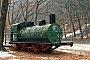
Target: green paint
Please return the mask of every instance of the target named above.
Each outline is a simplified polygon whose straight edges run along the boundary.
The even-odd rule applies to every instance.
[[[53,23],[55,24],[50,24],[39,26],[26,27],[20,30],[20,35],[23,39],[23,37],[32,38],[44,38],[48,39],[51,43],[59,43],[62,39],[62,31],[61,27],[57,24]]]
[[[57,43],[61,41],[62,39],[62,31],[61,27],[57,24],[53,23],[55,24],[51,24],[48,29],[47,34],[48,38],[51,43]]]

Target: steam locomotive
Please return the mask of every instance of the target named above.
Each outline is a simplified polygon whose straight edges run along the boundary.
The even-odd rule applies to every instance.
[[[57,48],[62,45],[68,45],[73,46],[73,42],[67,42],[63,43],[61,42],[63,34],[62,27],[61,29],[60,25],[56,24],[55,21],[55,14],[50,14],[50,24],[46,24],[46,21],[45,20],[39,21],[39,25],[35,26],[34,23],[35,22],[25,22],[14,24],[11,26],[11,41],[8,43],[13,44],[14,44],[14,48],[17,50],[25,51],[26,50],[31,50],[35,52],[49,52]],[[54,47],[55,48],[52,47],[53,45]]]

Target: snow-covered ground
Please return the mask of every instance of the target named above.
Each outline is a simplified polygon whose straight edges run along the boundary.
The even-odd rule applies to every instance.
[[[9,53],[16,53],[12,51],[4,52],[6,51],[0,51],[0,56],[1,58],[10,57],[16,57],[13,55]],[[7,43],[6,44],[7,46],[11,46],[11,44]],[[5,45],[5,42],[3,42],[3,45]]]
[[[89,44],[74,44],[74,46],[71,47],[70,46],[60,46],[60,47],[54,50],[57,50],[57,51],[62,51],[62,52],[73,53],[73,54],[82,54],[82,55],[85,55],[85,52],[87,52],[87,51],[90,52],[90,45]],[[84,52],[84,51],[86,51]]]
[[[83,31],[87,29],[84,29],[87,25],[88,28],[89,24],[85,24],[80,28],[82,29],[82,33],[83,33],[85,32]],[[66,37],[73,37],[74,36],[74,32],[68,34],[66,34]],[[75,31],[76,35],[81,35],[81,34],[80,30],[76,30],[78,31]]]
[[[55,49],[55,50],[64,52],[76,54],[80,54],[84,55],[86,54],[82,51],[89,51],[90,53],[90,45],[88,44],[73,44],[75,45],[71,47],[69,46],[60,46],[59,48]],[[17,57],[9,53],[16,53],[14,51],[4,52],[0,51],[0,56],[1,58],[10,57]]]
[[[88,44],[73,44],[75,45],[71,47],[69,46],[62,46],[57,49],[70,49],[77,50],[90,51],[90,45]]]
[[[9,53],[9,52],[0,51],[0,56],[1,58],[10,57],[16,57],[14,55],[10,54]]]

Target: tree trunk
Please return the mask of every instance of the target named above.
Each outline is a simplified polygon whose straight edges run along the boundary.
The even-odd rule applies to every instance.
[[[8,6],[8,0],[2,0],[2,7],[1,11],[0,24],[0,50],[3,50],[3,46],[4,34],[4,29],[6,21],[6,17]]]

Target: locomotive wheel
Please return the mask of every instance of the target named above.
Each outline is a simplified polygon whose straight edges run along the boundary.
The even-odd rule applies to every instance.
[[[51,45],[41,44],[40,47],[42,50],[42,52],[51,52],[52,48]]]
[[[23,44],[21,46],[21,51],[25,51],[25,46],[27,45]]]
[[[40,50],[40,46],[37,44],[35,44],[34,47],[34,52],[39,52],[37,53],[42,52]]]
[[[36,52],[37,52],[37,48],[34,43],[33,45],[32,43],[33,51]]]
[[[37,52],[37,48],[35,46],[34,48],[34,52]]]
[[[21,49],[19,44],[14,44],[14,48],[19,51],[21,50],[19,49]]]
[[[38,52],[39,54],[40,51],[37,47],[36,49],[35,47],[34,52]]]

